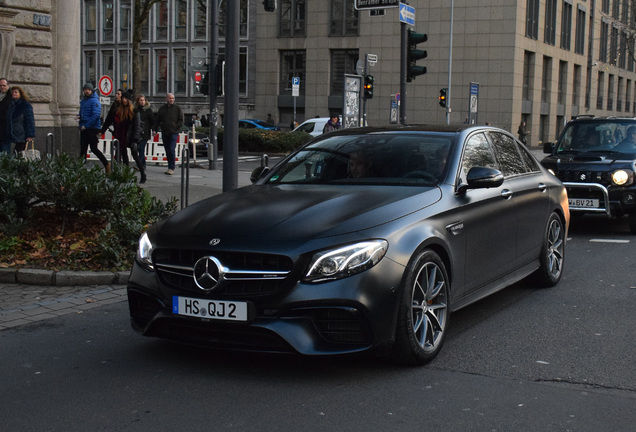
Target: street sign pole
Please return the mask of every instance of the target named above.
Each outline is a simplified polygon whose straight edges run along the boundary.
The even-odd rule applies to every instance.
[[[401,21],[400,26],[401,47],[400,62],[400,102],[399,106],[400,124],[405,125],[407,120],[406,111],[407,87],[406,88],[407,79],[408,61],[407,57],[408,37],[407,24]]]

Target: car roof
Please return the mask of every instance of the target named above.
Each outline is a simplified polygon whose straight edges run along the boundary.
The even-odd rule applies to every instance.
[[[630,121],[636,121],[636,117],[632,117],[624,116],[626,117],[610,116],[603,116],[585,115],[581,115],[569,121],[568,123],[579,123],[602,122],[607,122]]]
[[[340,129],[331,133],[331,134],[348,135],[364,133],[398,132],[429,132],[452,133],[457,134],[470,129],[481,130],[485,129],[496,130],[502,130],[491,126],[459,125],[433,124],[421,124],[417,125],[399,125],[377,126],[371,126],[355,128]]]

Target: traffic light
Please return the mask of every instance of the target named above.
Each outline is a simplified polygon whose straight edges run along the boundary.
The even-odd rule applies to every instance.
[[[274,12],[276,9],[276,0],[264,0],[263,3],[265,11],[270,12]]]
[[[201,72],[201,79],[200,84],[197,85],[199,92],[203,94],[204,95],[208,95],[209,93],[209,73],[207,72]]]
[[[364,94],[363,98],[366,100],[371,99],[373,98],[374,88],[374,76],[372,75],[365,75],[364,80]]]
[[[409,29],[408,34],[407,60],[408,64],[407,69],[407,82],[411,82],[417,76],[426,74],[427,70],[425,66],[417,66],[416,61],[427,57],[427,51],[425,50],[416,49],[418,43],[422,43],[427,41],[427,34],[421,33],[417,33]]]
[[[447,94],[447,90],[446,88],[442,88],[441,90],[440,88],[439,101],[439,105],[442,107],[446,107],[447,99],[446,100]]]

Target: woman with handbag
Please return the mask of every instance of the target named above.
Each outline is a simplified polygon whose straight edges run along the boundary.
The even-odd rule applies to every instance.
[[[14,151],[17,155],[21,155],[21,152],[25,150],[27,141],[32,141],[35,136],[35,127],[33,109],[28,97],[24,90],[17,86],[15,86],[10,89],[12,101],[7,111],[7,122],[6,127],[7,141],[14,143],[15,146]]]
[[[151,129],[154,122],[154,114],[148,102],[143,94],[137,95],[137,101],[135,109],[135,113],[139,113],[142,127],[141,134],[141,139],[138,143],[138,151],[144,167],[146,166],[145,157],[145,150],[147,142],[151,139]]]
[[[134,95],[129,91],[125,91],[121,97],[121,103],[115,114],[113,124],[114,128],[113,137],[119,141],[122,157],[126,165],[128,165],[128,160],[127,149],[130,149],[133,158],[140,172],[140,179],[139,183],[146,183],[146,178],[145,169],[138,152],[137,144],[141,137],[141,122],[139,113],[135,113],[132,100]]]

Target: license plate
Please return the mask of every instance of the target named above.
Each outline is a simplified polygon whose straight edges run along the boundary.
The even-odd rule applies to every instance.
[[[248,320],[248,307],[246,302],[225,301],[190,298],[177,296],[173,296],[173,314],[210,319],[239,321],[244,322]]]
[[[592,208],[598,208],[599,206],[599,200],[597,199],[585,199],[573,198],[569,198],[569,206],[573,207]]]

